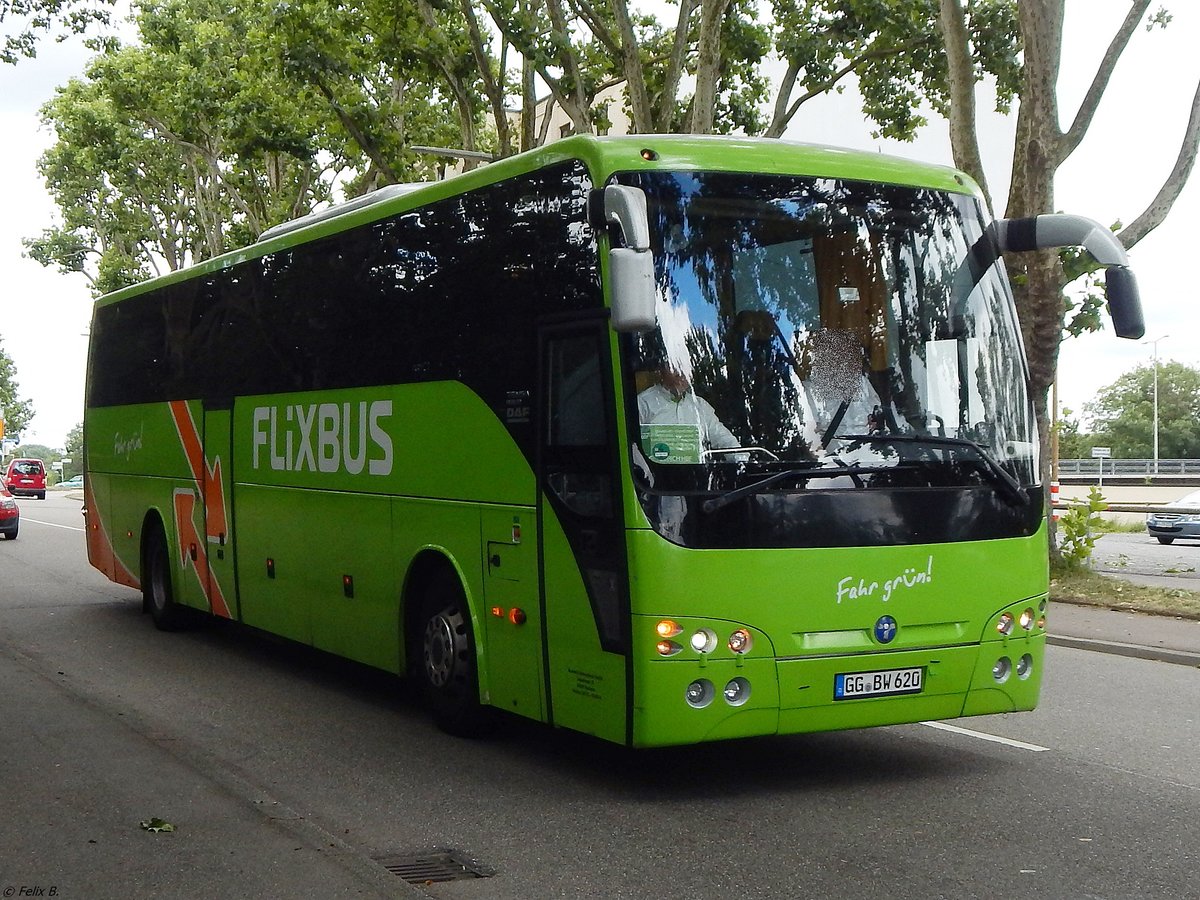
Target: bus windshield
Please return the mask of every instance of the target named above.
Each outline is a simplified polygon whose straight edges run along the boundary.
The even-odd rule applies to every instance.
[[[898,517],[899,492],[966,493],[977,498],[977,521],[994,512],[1010,526],[958,529],[955,540],[1028,531],[1038,474],[1038,446],[1012,296],[981,208],[972,196],[925,189],[814,177],[686,172],[626,176],[647,193],[659,300],[657,329],[630,339],[625,360],[639,399],[630,414],[643,502],[663,534],[686,544],[727,545],[731,538],[707,518],[726,517],[731,527],[761,534],[756,544],[891,543],[918,537],[912,527],[883,528]],[[832,493],[889,494],[883,506],[862,499],[850,506],[870,524],[821,539],[800,537],[794,524]],[[675,514],[664,513],[664,497],[674,497]]]

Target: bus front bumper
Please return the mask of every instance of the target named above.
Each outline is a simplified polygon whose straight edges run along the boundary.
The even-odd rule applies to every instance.
[[[789,734],[850,729],[1028,710],[1037,705],[1044,658],[1045,634],[960,646],[881,653],[778,659],[712,660],[702,667],[686,661],[659,660],[642,669],[634,712],[634,746],[659,746],[775,734]],[[907,672],[921,670],[920,691],[837,698],[839,676]],[[745,698],[735,692],[744,684]]]

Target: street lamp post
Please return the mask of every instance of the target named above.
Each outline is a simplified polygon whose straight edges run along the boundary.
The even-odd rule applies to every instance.
[[[1152,345],[1153,351],[1153,475],[1159,475],[1159,421],[1158,398],[1158,359],[1157,346],[1160,341],[1166,339],[1170,335],[1164,335],[1156,339],[1141,342]]]

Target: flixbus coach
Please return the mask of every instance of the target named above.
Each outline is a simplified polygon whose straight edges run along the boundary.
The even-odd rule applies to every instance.
[[[1021,339],[1001,253],[1082,244],[1109,270],[1109,304],[1120,335],[1141,335],[1141,312],[1124,251],[1105,228],[1073,216],[989,222],[978,189],[960,172],[875,155],[768,140],[641,136],[569,139],[435,184],[397,186],[273,229],[252,246],[101,298],[94,312],[86,403],[87,513],[89,560],[112,580],[139,588],[156,625],[170,630],[196,611],[223,617],[420,681],[439,724],[455,733],[476,731],[494,708],[637,747],[889,724],[1029,709],[1038,701],[1045,641],[1047,542],[1039,451]]]

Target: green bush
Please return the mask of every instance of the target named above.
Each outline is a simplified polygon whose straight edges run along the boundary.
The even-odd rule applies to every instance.
[[[1086,503],[1073,505],[1060,518],[1058,528],[1061,535],[1059,550],[1065,564],[1070,568],[1081,568],[1092,555],[1097,537],[1095,530],[1100,518],[1099,513],[1107,509],[1108,505],[1097,486],[1091,486]]]

